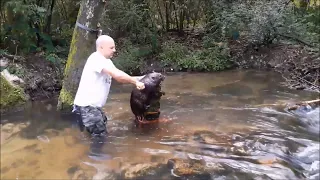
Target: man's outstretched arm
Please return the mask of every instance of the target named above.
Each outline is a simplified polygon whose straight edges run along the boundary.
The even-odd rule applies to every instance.
[[[140,82],[139,81],[139,80],[141,76],[131,76],[124,72],[120,70],[114,66],[115,67],[103,68],[101,72],[107,74],[111,76],[117,81],[123,83],[129,83],[133,84],[139,89],[143,89],[145,88],[144,83]]]
[[[146,75],[141,75],[143,76],[130,76],[134,78],[135,78],[139,81]]]

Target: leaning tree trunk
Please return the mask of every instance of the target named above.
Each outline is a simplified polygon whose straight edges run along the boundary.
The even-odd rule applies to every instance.
[[[67,62],[65,67],[64,74],[64,78],[62,87],[58,101],[57,109],[65,111],[70,110],[78,87],[80,80],[83,68],[88,57],[95,49],[95,42],[97,34],[83,29],[76,25],[74,30]],[[102,14],[104,6],[103,0],[82,0],[80,9],[78,13],[77,22],[89,28],[93,29],[97,29],[98,23]]]

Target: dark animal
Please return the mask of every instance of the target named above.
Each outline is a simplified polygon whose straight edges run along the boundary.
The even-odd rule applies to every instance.
[[[164,95],[164,94],[161,90],[161,84],[162,82],[165,78],[165,76],[160,73],[155,72],[151,72],[153,73],[146,74],[140,81],[144,83],[146,87],[142,90],[138,90],[137,88],[133,89],[131,93],[130,104],[132,112],[135,116],[136,123],[137,122],[143,122],[147,120],[148,120],[148,114],[156,113],[156,118],[159,117],[160,111],[160,102],[159,102],[162,95]]]

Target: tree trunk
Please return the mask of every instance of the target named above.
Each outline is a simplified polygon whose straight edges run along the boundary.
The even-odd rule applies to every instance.
[[[168,13],[172,12],[170,10],[170,6],[169,2],[165,1],[164,0],[165,6],[165,11],[166,25],[166,30],[167,32],[170,28],[170,22],[169,18],[170,14]]]
[[[55,0],[51,0],[50,13],[48,17],[47,18],[47,23],[45,28],[45,32],[48,34],[52,33],[51,32],[51,23],[52,19],[53,9],[55,4]]]
[[[183,28],[184,23],[185,11],[184,9],[180,9],[179,15],[179,19],[178,34],[181,36],[183,36],[184,32],[184,26]]]
[[[178,14],[176,7],[176,5],[174,1],[172,1],[173,3],[172,2],[174,14],[175,18],[176,28],[177,32],[179,28]]]
[[[68,18],[68,16],[66,8],[64,2],[63,1],[65,0],[60,0],[61,4],[61,8],[62,7],[60,12],[65,19],[66,21]],[[61,25],[60,26],[61,28]]]
[[[96,33],[93,33],[76,26],[74,30],[69,53],[67,63],[65,67],[63,84],[58,101],[57,109],[62,111],[66,111],[70,110],[79,84],[83,68],[89,55],[96,50],[95,49]],[[101,17],[104,6],[103,0],[82,0],[80,9],[78,13],[77,22],[87,27],[92,29],[96,29],[99,21]]]
[[[165,27],[164,20],[162,13],[161,7],[159,1],[160,0],[156,0],[157,6],[157,7],[161,21],[162,25],[161,24],[161,28],[163,31]]]

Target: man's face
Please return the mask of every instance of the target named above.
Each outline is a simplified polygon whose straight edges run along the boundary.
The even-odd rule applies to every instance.
[[[112,58],[114,53],[116,52],[115,45],[116,44],[112,41],[107,41],[109,42],[105,42],[103,46],[103,53],[106,58]]]

